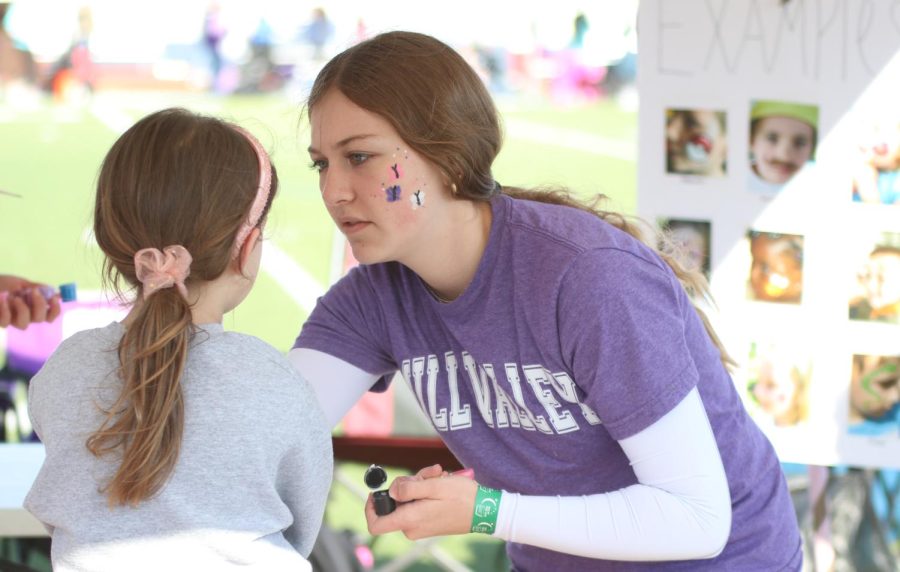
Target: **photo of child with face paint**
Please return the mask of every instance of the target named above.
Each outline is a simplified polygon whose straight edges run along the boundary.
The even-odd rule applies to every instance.
[[[849,395],[848,432],[857,435],[877,435],[889,432],[897,432],[900,427],[900,356],[868,355],[854,355],[853,359]]]
[[[709,280],[710,272],[710,245],[711,225],[710,221],[679,219],[660,219],[659,225],[663,232],[665,237],[677,251],[685,266],[694,270],[700,270]]]
[[[900,323],[900,233],[883,233],[882,239],[875,246],[868,256],[857,275],[857,290],[851,298],[849,306],[849,318],[855,320],[863,320],[896,323]]]
[[[666,171],[671,174],[694,175],[713,177],[724,177],[726,173],[727,148],[726,131],[726,113],[721,111],[698,109],[667,109],[665,113],[666,125]]]
[[[795,176],[809,161],[813,160],[817,139],[818,107],[811,105],[778,101],[763,100],[752,103],[750,114],[750,127],[749,158],[751,170],[750,190],[777,190]]]
[[[750,271],[748,297],[752,300],[787,303],[801,303],[803,280],[803,237],[798,235],[764,232],[749,230],[748,235],[752,261]]]
[[[859,157],[854,171],[853,190],[853,201],[877,204],[900,204],[900,116],[889,119],[880,118],[874,121],[862,138],[859,147]]]
[[[810,375],[810,364],[793,352],[771,345],[760,349],[757,343],[751,345],[749,373],[747,385],[747,393],[753,403],[758,406],[767,421],[778,427],[793,426],[805,421],[808,415],[808,394]]]

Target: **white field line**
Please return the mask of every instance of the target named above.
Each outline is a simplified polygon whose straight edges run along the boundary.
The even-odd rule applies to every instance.
[[[614,139],[593,134],[584,131],[555,127],[539,123],[516,119],[505,119],[504,123],[506,134],[511,138],[529,141],[566,148],[626,161],[635,161],[637,153],[637,143]]]
[[[315,306],[317,299],[326,291],[325,287],[304,270],[293,258],[275,244],[271,239],[264,242],[261,265],[261,269],[269,275],[299,307],[309,314]]]
[[[123,111],[111,105],[107,98],[100,102],[93,102],[90,107],[90,113],[114,133],[120,135],[133,125],[136,119]]]

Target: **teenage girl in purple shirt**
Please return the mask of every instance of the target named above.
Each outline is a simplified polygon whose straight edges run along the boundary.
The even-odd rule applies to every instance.
[[[480,78],[459,54],[433,37],[393,31],[358,44],[333,58],[318,75],[307,103],[311,131],[310,154],[325,205],[361,263],[322,297],[298,337],[290,359],[312,384],[332,425],[368,390],[382,390],[398,370],[445,443],[476,478],[447,475],[437,465],[393,482],[389,494],[400,503],[394,512],[380,517],[369,500],[365,512],[372,534],[402,531],[409,539],[482,531],[504,539],[515,570],[787,570],[801,570],[801,537],[780,466],[770,444],[744,411],[727,370],[728,357],[687,292],[702,297],[707,291],[699,274],[639,239],[639,230],[623,217],[580,204],[567,193],[500,186],[490,170],[502,144],[499,116]]]

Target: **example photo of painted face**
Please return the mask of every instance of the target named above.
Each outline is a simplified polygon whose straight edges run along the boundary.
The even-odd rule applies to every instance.
[[[893,323],[900,323],[900,233],[883,233],[881,238],[874,246],[862,262],[856,275],[855,288],[849,303],[849,318],[853,320],[862,320]]]
[[[752,172],[768,184],[783,185],[793,178],[806,164],[813,160],[817,137],[818,107],[810,105],[777,101],[756,101],[751,105],[749,159]]]
[[[849,393],[849,410],[848,414],[849,432],[853,434],[877,434],[890,431],[895,432],[900,421],[900,356],[870,355],[854,355],[852,361],[852,369]]]
[[[440,170],[416,153],[405,143],[387,120],[356,105],[339,91],[333,90],[322,98],[310,112],[311,140],[309,150],[312,166],[319,174],[319,186],[325,206],[337,226],[346,237],[355,257],[360,263],[369,264],[388,261],[404,262],[421,255],[421,246],[440,225],[435,224],[443,208],[452,200],[449,188]]]
[[[777,347],[771,344],[752,343],[751,348],[747,389],[748,395],[763,416],[776,426],[781,427],[796,425],[806,420],[808,415],[808,389],[810,378],[810,360],[801,352],[797,352],[793,348]]]
[[[665,114],[666,158],[666,171],[671,174],[694,175],[713,177],[724,177],[726,173],[727,145],[726,136],[726,112],[701,109],[666,109]]]
[[[900,111],[887,111],[878,118],[867,120],[858,137],[858,153],[853,170],[853,201],[873,204],[900,205],[900,116]]]
[[[752,300],[774,302],[800,304],[803,288],[803,237],[798,235],[764,232],[749,230],[748,235],[751,258],[748,298]]]
[[[690,270],[700,270],[708,279],[710,275],[710,255],[711,225],[710,221],[680,219],[660,219],[659,224],[669,238],[680,251],[682,261]]]

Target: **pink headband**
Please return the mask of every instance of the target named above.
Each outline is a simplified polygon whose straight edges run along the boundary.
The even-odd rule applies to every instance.
[[[134,257],[136,277],[142,283],[144,299],[158,290],[175,286],[186,299],[188,295],[184,282],[189,275],[192,258],[187,249],[180,245],[170,245],[161,251],[155,248],[147,248],[139,250]],[[257,139],[250,133],[241,127],[235,126],[236,130],[245,136],[251,144],[258,158],[260,174],[258,189],[247,218],[236,234],[233,256],[237,257],[244,242],[258,223],[267,203],[271,185],[271,167],[268,155]]]
[[[186,300],[188,295],[184,282],[190,273],[191,255],[182,245],[172,245],[164,248],[162,252],[155,248],[146,248],[138,251],[134,257],[136,277],[143,284],[143,298],[145,299],[158,290],[175,286]]]
[[[252,134],[239,126],[235,126],[235,129],[246,137],[254,149],[258,158],[260,177],[257,193],[246,220],[236,234],[233,257],[237,257],[244,242],[252,231],[258,224],[267,203],[270,191],[272,177],[270,159],[264,148]]]

